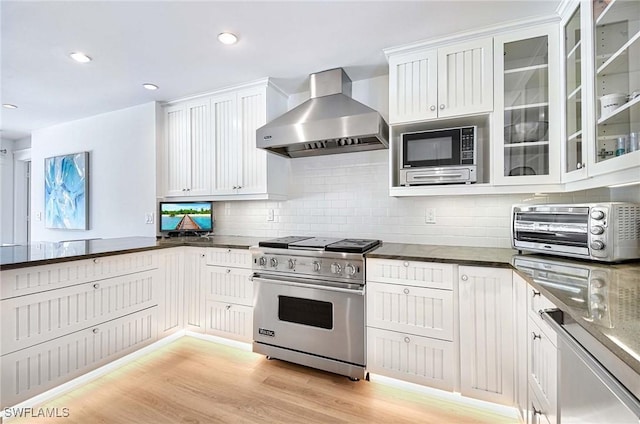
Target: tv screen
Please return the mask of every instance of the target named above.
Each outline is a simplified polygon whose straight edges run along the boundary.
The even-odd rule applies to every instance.
[[[194,201],[192,202],[161,202],[159,207],[160,221],[160,232],[167,233],[202,233],[211,232],[213,227],[212,202],[201,201],[201,202]]]

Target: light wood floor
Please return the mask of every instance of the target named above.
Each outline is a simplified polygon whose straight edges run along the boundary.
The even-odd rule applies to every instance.
[[[163,423],[378,423],[518,423],[512,418],[446,400],[431,398],[423,394],[396,388],[374,381],[351,382],[347,378],[276,360],[269,361],[264,356],[189,337],[184,337],[90,383],[51,401],[41,407],[69,408],[69,416],[65,418],[38,418],[27,420],[15,419],[9,423],[57,423],[61,424],[126,423],[158,424]]]

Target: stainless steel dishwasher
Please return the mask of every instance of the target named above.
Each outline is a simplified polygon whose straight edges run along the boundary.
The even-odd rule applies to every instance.
[[[560,352],[559,385],[560,421],[564,424],[640,424],[640,376],[567,315],[556,309],[542,312],[542,316],[556,332],[558,336],[558,347]]]

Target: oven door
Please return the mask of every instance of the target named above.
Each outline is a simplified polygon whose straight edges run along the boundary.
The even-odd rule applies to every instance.
[[[461,165],[461,129],[453,129],[402,134],[402,169],[410,168],[450,166],[457,166]]]
[[[322,281],[311,283],[306,280],[290,278],[285,279],[259,276],[254,276],[254,341],[260,343],[359,365],[365,365],[365,335],[364,286],[343,284],[338,287]]]

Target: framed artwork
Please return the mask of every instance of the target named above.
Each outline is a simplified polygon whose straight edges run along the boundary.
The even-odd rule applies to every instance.
[[[53,229],[88,230],[88,175],[89,151],[46,158],[44,171],[45,179],[45,227]]]

